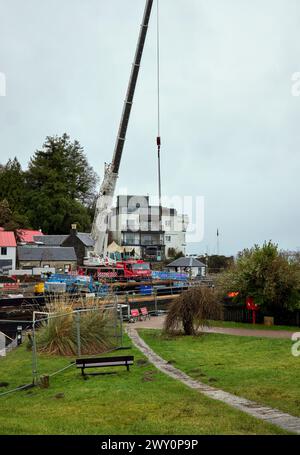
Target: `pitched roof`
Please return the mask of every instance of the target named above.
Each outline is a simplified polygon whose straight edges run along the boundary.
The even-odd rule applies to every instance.
[[[15,237],[14,232],[8,231],[0,231],[0,247],[16,247],[16,241]]]
[[[74,248],[72,247],[41,247],[31,246],[33,247],[25,246],[19,246],[17,249],[18,260],[23,261],[75,261],[77,260]]]
[[[43,236],[43,234],[42,232],[38,230],[20,229],[19,228],[18,232],[21,242],[23,242],[29,243],[34,242],[33,236]]]
[[[194,258],[190,257],[183,257],[177,259],[171,263],[166,266],[168,267],[205,267],[205,264]]]
[[[69,245],[74,243],[74,238],[76,238],[81,242],[82,242],[85,247],[93,247],[95,244],[95,242],[89,233],[82,233],[74,231],[75,232],[72,232],[68,235],[66,237],[63,241],[61,245],[68,244],[70,244]],[[73,243],[72,241],[73,238]]]
[[[34,237],[33,235],[34,242],[38,242],[41,243],[46,246],[52,246],[50,247],[61,246],[62,242],[69,236],[67,235],[35,235]]]
[[[85,233],[77,233],[77,236],[85,246],[89,247],[93,247],[95,244],[95,242],[90,235],[91,234]]]

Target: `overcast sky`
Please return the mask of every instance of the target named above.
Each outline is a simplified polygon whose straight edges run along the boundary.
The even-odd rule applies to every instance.
[[[216,230],[220,229],[220,253],[233,254],[245,247],[271,239],[284,248],[294,249],[300,246],[299,230],[300,98],[291,96],[291,75],[300,70],[300,0],[160,0],[161,42],[162,186],[164,195],[205,196],[205,230],[203,242],[189,246],[189,252],[216,252]],[[0,71],[6,75],[6,97],[0,97],[0,141],[1,163],[16,155],[24,167],[35,150],[41,147],[46,135],[67,133],[82,144],[90,162],[99,174],[103,175],[103,163],[111,159],[145,1],[139,0],[0,0]],[[129,194],[157,194],[156,131],[156,34],[154,8],[120,171],[119,188],[126,188]]]

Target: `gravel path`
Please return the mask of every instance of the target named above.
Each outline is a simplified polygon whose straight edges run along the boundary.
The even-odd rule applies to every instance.
[[[283,429],[300,435],[300,418],[292,416],[279,410],[264,406],[249,400],[242,398],[192,379],[191,377],[167,362],[155,353],[144,341],[138,334],[136,330],[138,324],[127,325],[127,332],[133,343],[148,359],[153,365],[161,371],[174,379],[178,380],[190,388],[195,389],[207,396],[213,399],[221,401],[254,417],[268,422],[274,424]]]
[[[267,338],[287,338],[291,339],[293,332],[289,331],[279,330],[250,329],[238,328],[229,328],[213,327],[209,327],[202,330],[207,333],[215,333],[232,335],[241,336],[266,337]],[[159,316],[157,317],[153,317],[149,320],[136,322],[133,328],[162,329],[165,317],[166,316]],[[300,327],[299,330],[300,333]]]

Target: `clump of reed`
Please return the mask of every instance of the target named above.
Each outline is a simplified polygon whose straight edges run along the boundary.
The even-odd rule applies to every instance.
[[[45,319],[38,323],[35,333],[37,350],[39,352],[51,355],[68,356],[78,355],[78,325],[79,325],[81,355],[93,355],[107,351],[116,346],[115,331],[115,316],[113,310],[106,309],[102,306],[87,309],[84,311],[79,312],[79,320],[76,312],[74,312],[72,302],[65,303],[64,301],[58,299],[48,306],[49,316]]]

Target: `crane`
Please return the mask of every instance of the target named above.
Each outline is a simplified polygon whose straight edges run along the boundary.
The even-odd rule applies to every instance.
[[[110,164],[105,163],[104,175],[97,200],[91,235],[95,242],[93,255],[104,258],[107,254],[108,232],[108,226],[118,175],[128,126],[135,90],[140,68],[146,38],[152,9],[153,4],[153,0],[146,0],[145,8],[137,45],[135,56],[131,72],[126,96],[116,141],[112,161]]]

